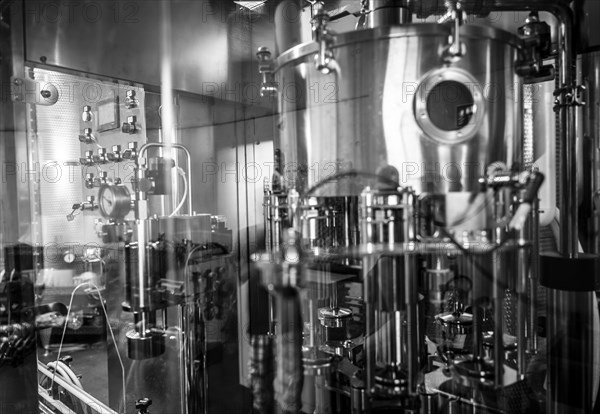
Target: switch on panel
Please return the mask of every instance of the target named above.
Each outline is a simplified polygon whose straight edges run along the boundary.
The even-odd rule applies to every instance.
[[[128,116],[127,118],[127,122],[123,123],[122,126],[122,132],[125,133],[129,134],[133,134],[137,132],[136,122],[137,120],[136,116]]]
[[[122,158],[128,160],[134,160],[137,156],[137,142],[133,141],[128,143],[128,149],[123,152]]]
[[[135,90],[128,90],[126,93],[125,103],[125,107],[128,109],[132,109],[137,107],[139,103],[138,99],[136,98],[136,94]]]
[[[91,106],[87,105],[86,104],[83,108],[82,117],[82,121],[85,122],[90,122],[92,119],[92,110]]]
[[[83,143],[90,144],[94,143],[95,142],[95,138],[92,132],[92,128],[85,128],[83,134],[84,135],[79,135],[79,141]]]

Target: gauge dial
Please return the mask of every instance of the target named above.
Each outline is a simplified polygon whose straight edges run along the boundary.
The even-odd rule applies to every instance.
[[[115,219],[123,219],[128,214],[131,209],[131,196],[129,191],[125,185],[105,185],[100,188],[99,192],[98,201],[101,214],[106,218]]]
[[[75,261],[76,257],[74,253],[70,251],[68,251],[64,253],[64,257],[63,258],[66,263],[71,264]]]

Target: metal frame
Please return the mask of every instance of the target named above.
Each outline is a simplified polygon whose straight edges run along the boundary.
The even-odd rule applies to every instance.
[[[83,390],[64,380],[60,375],[56,375],[42,364],[38,362],[38,370],[40,374],[53,379],[54,382],[74,397],[78,399],[81,403],[88,407],[95,412],[101,414],[119,414]],[[66,413],[73,412],[60,401],[55,400],[49,395],[47,390],[38,385],[38,391],[40,398],[50,405],[57,409],[62,413],[65,407],[68,411]],[[39,404],[43,404],[41,400]]]

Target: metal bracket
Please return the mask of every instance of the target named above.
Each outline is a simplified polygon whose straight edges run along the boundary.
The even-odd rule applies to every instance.
[[[58,101],[59,95],[57,87],[51,83],[47,82],[43,82],[31,79],[26,79],[15,77],[11,77],[11,100],[14,102],[19,102],[49,106],[53,105]]]
[[[584,95],[587,89],[585,85],[574,85],[570,87],[565,87],[558,89],[554,91],[555,100],[555,104],[553,108],[555,112],[559,111],[561,107],[578,106],[586,106],[586,103],[584,99]]]
[[[442,53],[442,58],[446,64],[454,63],[461,59],[466,53],[466,45],[461,41],[460,34],[460,28],[464,23],[466,19],[466,14],[462,7],[461,1],[447,1],[447,13],[437,21],[441,24],[452,20],[452,32],[449,38],[448,44],[444,49]]]
[[[257,56],[259,63],[259,72],[262,76],[262,81],[260,91],[261,96],[271,96],[276,95],[278,86],[274,76],[274,68],[273,61],[271,57],[271,53],[267,47],[260,47],[257,52]]]
[[[319,46],[319,50],[315,57],[315,66],[318,71],[324,74],[328,74],[335,70],[340,70],[334,58],[332,46],[333,38],[328,28],[328,24],[330,20],[329,14],[325,11],[322,3],[318,1],[315,5],[315,15],[312,21],[313,39]]]

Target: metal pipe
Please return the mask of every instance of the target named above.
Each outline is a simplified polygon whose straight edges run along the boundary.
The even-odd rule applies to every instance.
[[[569,100],[568,93],[573,93],[575,78],[575,63],[573,49],[573,14],[567,0],[530,0],[526,2],[519,0],[496,0],[489,5],[492,11],[511,11],[534,10],[551,12],[558,20],[558,50],[557,63],[559,68],[558,111],[558,137],[561,147],[560,170],[560,253],[567,258],[577,258],[578,254],[577,160],[576,155],[575,107]],[[585,332],[580,332],[578,341],[567,343],[559,338],[570,332],[569,326],[588,315],[591,308],[586,294],[561,291],[551,289],[549,293],[548,308],[548,339],[556,344],[548,344],[548,413],[570,412],[586,413],[591,411],[592,401],[592,368],[589,361],[593,344],[592,336]],[[576,377],[581,377],[581,385],[576,387],[572,381]]]
[[[504,344],[503,339],[504,307],[502,306],[504,287],[506,282],[503,277],[500,261],[500,254],[496,250],[493,254],[492,274],[493,286],[494,326],[494,335],[493,339],[494,343],[494,376],[496,386],[502,386],[504,374]]]
[[[539,242],[539,199],[536,199],[533,204],[530,220],[531,225],[530,238],[532,244],[531,257],[531,265],[528,282],[528,305],[529,303],[527,333],[528,339],[527,348],[527,352],[532,355],[537,354],[538,350],[537,315],[537,298],[540,273],[539,258],[540,251]]]
[[[593,406],[593,331],[593,319],[592,315],[593,307],[597,305],[593,292],[571,292],[549,289],[548,302],[548,360],[547,413],[591,413]]]
[[[524,379],[527,366],[526,352],[527,348],[527,329],[528,321],[527,316],[528,302],[527,298],[528,294],[528,271],[527,266],[528,260],[528,256],[524,245],[526,241],[525,231],[523,229],[518,232],[518,241],[519,245],[517,253],[517,279],[516,283],[517,305],[517,327],[516,331],[517,343],[517,374],[519,379]]]
[[[193,180],[191,170],[191,155],[188,149],[183,145],[174,143],[169,145],[162,143],[145,143],[139,150],[137,159],[136,163],[139,167],[143,158],[143,154],[150,148],[175,148],[181,150],[186,154],[186,158],[188,170],[188,198],[187,202],[188,206],[188,214],[191,215],[193,210],[192,209],[192,196]]]
[[[376,259],[372,256],[366,256],[363,260],[362,270],[363,280],[363,289],[364,291],[366,320],[365,327],[365,339],[364,343],[366,360],[366,392],[370,393],[374,387],[374,379],[376,368],[376,326],[374,318],[375,311],[373,303],[375,298],[374,293],[375,284],[372,279],[375,275],[373,274],[376,263]]]
[[[181,385],[180,394],[180,398],[182,402],[182,408],[187,411],[187,405],[184,403],[191,394],[192,384],[190,368],[186,361],[191,361],[190,348],[190,339],[191,341],[190,335],[180,335],[180,340],[182,345],[179,348],[179,378]],[[178,314],[179,326],[184,327],[186,333],[188,332],[186,328],[190,325],[186,322],[190,319],[187,313],[189,308],[185,305],[177,307]]]
[[[417,272],[418,266],[417,260],[415,255],[407,255],[404,259],[405,268],[404,271],[406,314],[407,320],[407,373],[408,389],[411,394],[417,394],[419,371],[419,366],[418,359],[420,354],[419,345],[419,337],[417,301],[418,293],[416,278],[419,273]]]
[[[476,361],[483,359],[484,355],[483,342],[483,331],[482,286],[481,278],[476,276],[472,278],[472,300],[473,304],[472,308],[473,322],[473,360]],[[469,271],[469,274],[477,275],[476,270],[476,263],[481,266],[482,262],[481,258],[477,255],[473,255]]]
[[[368,15],[368,27],[372,28],[410,23],[412,20],[412,13],[407,6],[407,2],[404,0],[369,0],[368,5],[368,9],[370,12]]]
[[[592,156],[591,165],[591,193],[590,208],[592,212],[592,230],[590,236],[589,251],[595,254],[600,254],[600,114],[597,109],[600,105],[600,52],[596,51],[591,53],[584,54],[582,60],[582,69],[583,75],[587,88],[587,99],[584,108],[584,135],[590,142],[590,148]]]
[[[576,134],[575,125],[576,107],[567,102],[566,93],[571,91],[574,86],[575,62],[573,50],[573,14],[568,1],[562,0],[549,1],[545,0],[497,0],[490,3],[489,11],[544,11],[552,13],[558,20],[558,52],[557,61],[559,68],[559,90],[565,91],[559,95],[558,119],[559,123],[559,138],[561,145],[560,182],[561,196],[560,213],[561,236],[560,251],[566,257],[576,258],[578,254],[578,228],[577,183]]]

